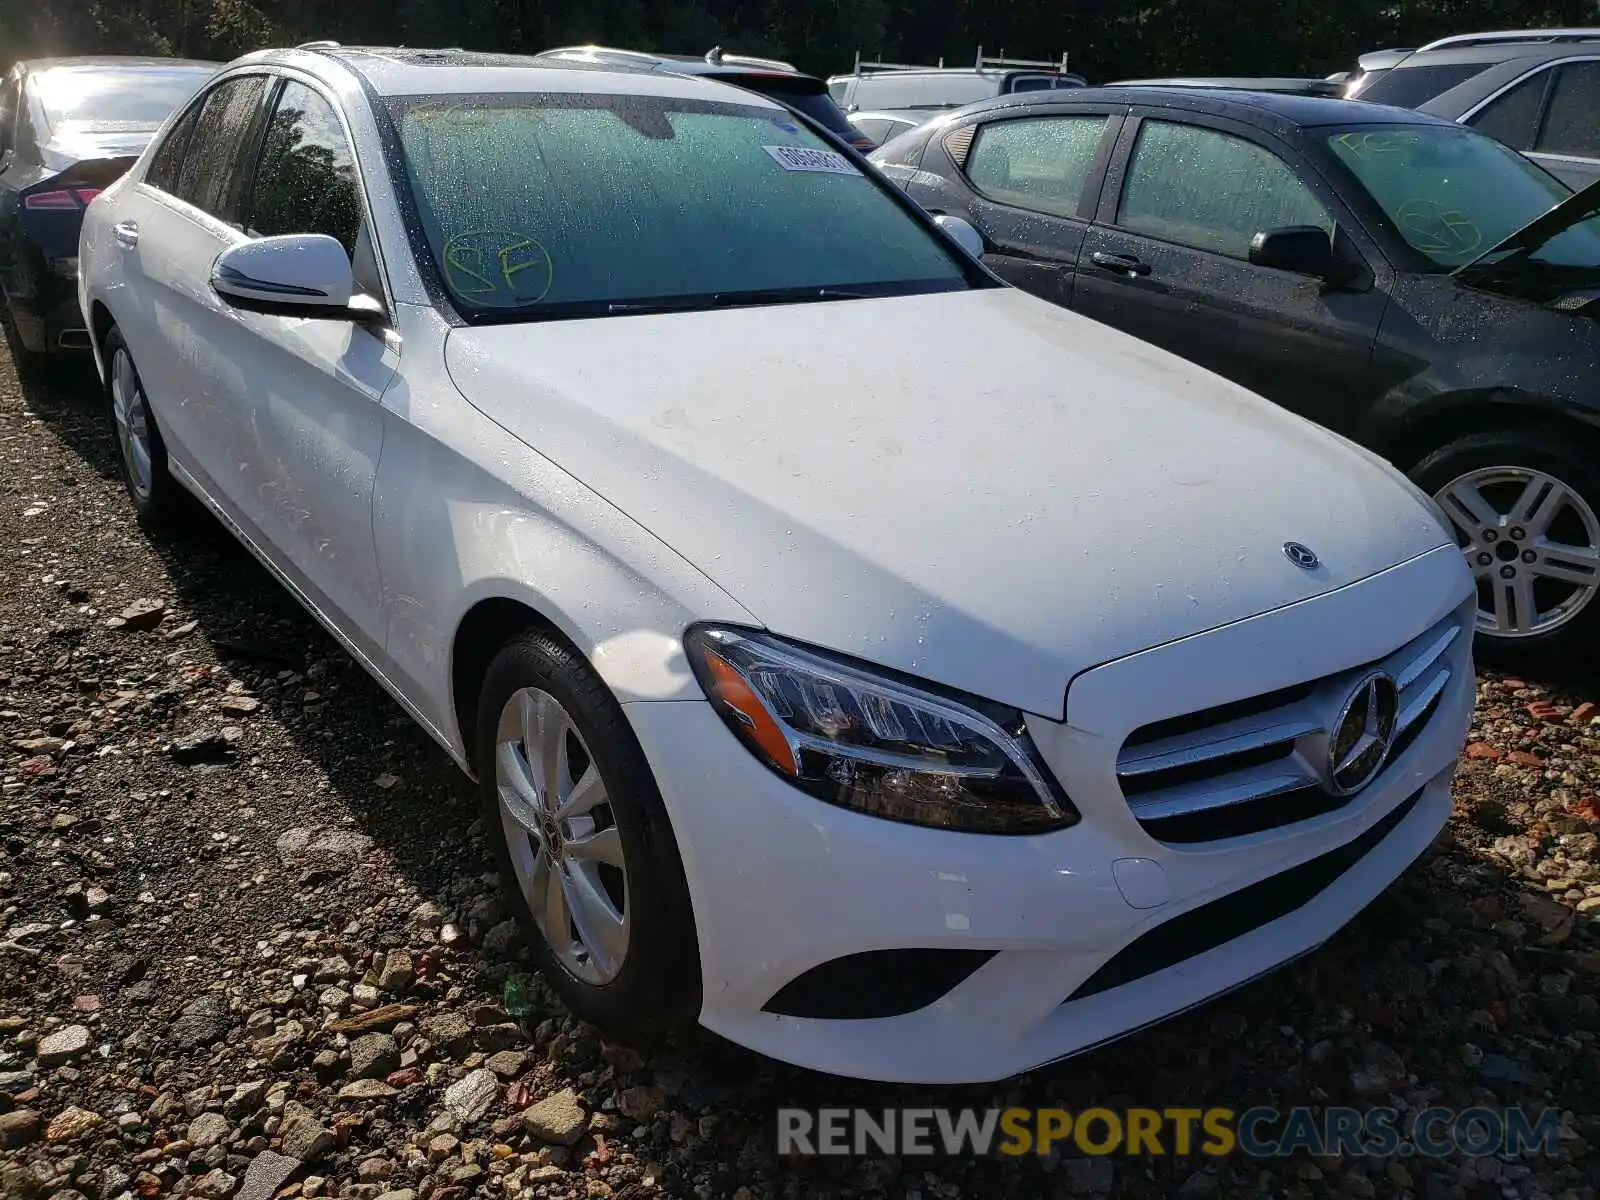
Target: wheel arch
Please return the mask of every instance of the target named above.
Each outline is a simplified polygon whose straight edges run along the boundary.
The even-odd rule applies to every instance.
[[[1361,439],[1407,473],[1431,453],[1460,438],[1497,431],[1557,430],[1600,448],[1600,412],[1548,397],[1503,389],[1487,389],[1444,394],[1384,429]]]
[[[549,633],[580,653],[584,653],[554,620],[524,600],[505,595],[491,595],[478,600],[464,613],[457,625],[451,642],[450,679],[452,711],[464,761],[475,774],[479,766],[475,760],[475,737],[481,688],[490,664],[500,649],[515,636],[531,629]]]

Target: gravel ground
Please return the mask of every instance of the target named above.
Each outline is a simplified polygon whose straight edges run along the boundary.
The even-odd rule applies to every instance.
[[[17,376],[7,359],[0,364],[0,1114],[0,1192],[8,1196],[382,1197],[860,1197],[1264,1195],[1594,1197],[1600,1136],[1600,850],[1600,720],[1581,690],[1486,675],[1451,826],[1426,858],[1331,944],[1294,967],[1157,1029],[1022,1080],[985,1088],[893,1088],[828,1079],[769,1063],[700,1033],[641,1049],[612,1045],[567,1017],[533,980],[525,985],[528,1015],[507,1014],[505,985],[525,979],[521,948],[497,901],[467,785],[397,707],[212,524],[154,544],[138,531],[117,481],[110,429],[86,369]],[[885,1105],[1339,1105],[1556,1107],[1566,1114],[1559,1153],[1522,1159],[1112,1159],[780,1161],[773,1154],[773,1109],[781,1103]]]

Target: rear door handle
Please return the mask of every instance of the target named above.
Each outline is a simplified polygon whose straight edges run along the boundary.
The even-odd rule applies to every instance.
[[[130,220],[118,223],[113,228],[113,235],[118,243],[125,247],[131,248],[137,245],[138,239],[138,226],[136,222]]]
[[[1091,254],[1090,259],[1094,265],[1105,270],[1131,277],[1149,276],[1152,269],[1150,265],[1135,256],[1096,251]]]

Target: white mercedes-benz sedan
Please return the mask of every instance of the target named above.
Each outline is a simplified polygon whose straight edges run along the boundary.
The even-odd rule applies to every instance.
[[[605,1028],[640,1031],[692,1020],[767,1055],[831,1072],[886,1080],[979,1081],[1005,1077],[1133,1031],[1259,975],[1323,943],[1419,855],[1444,823],[1474,690],[1469,645],[1476,600],[1463,557],[1428,499],[1368,454],[1178,358],[1001,284],[969,255],[972,227],[930,218],[841,145],[765,98],[707,81],[461,53],[315,46],[239,59],[171,120],[134,169],[91,204],[83,231],[81,296],[139,518],[170,518],[181,488],[215,512],[479,784],[501,868],[548,980],[575,1012]]]

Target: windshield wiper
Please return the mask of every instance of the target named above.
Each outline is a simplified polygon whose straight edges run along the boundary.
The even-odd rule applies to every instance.
[[[614,302],[608,303],[607,312],[611,314],[638,314],[701,311],[715,308],[869,298],[868,293],[833,287],[774,289],[714,293],[709,296]]]

